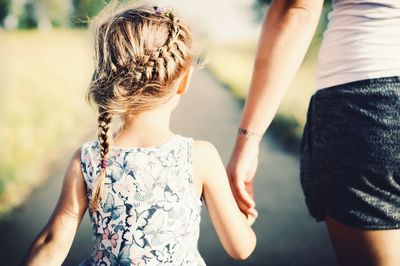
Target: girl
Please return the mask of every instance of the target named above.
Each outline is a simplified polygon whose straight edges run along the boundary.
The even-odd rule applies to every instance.
[[[98,140],[86,142],[74,155],[67,170],[60,199],[50,220],[34,242],[25,260],[27,265],[61,265],[69,250],[80,222],[88,206],[94,237],[92,254],[80,265],[206,265],[197,249],[200,222],[201,198],[205,201],[212,221],[222,244],[229,255],[237,259],[246,259],[255,248],[256,238],[250,226],[258,215],[253,208],[245,215],[239,209],[232,194],[224,167],[214,145],[204,141],[197,141],[172,133],[169,126],[170,116],[189,83],[192,71],[193,54],[191,47],[191,34],[187,26],[170,10],[146,7],[134,8],[123,7],[117,12],[103,11],[103,18],[95,23],[95,69],[88,94],[89,99],[98,106]],[[121,130],[112,136],[111,125],[114,116],[122,121]]]

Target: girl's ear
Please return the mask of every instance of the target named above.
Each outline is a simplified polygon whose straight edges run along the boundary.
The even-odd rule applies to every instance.
[[[190,67],[188,71],[185,73],[180,82],[178,89],[176,93],[179,95],[181,95],[186,92],[189,86],[193,70],[193,67]]]

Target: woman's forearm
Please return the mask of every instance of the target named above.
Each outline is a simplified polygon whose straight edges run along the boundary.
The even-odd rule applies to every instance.
[[[266,130],[275,115],[285,93],[292,81],[302,62],[317,27],[323,4],[323,1],[308,0],[298,1],[287,1],[283,0],[273,2],[265,19],[258,47],[250,90],[245,105],[240,125],[241,127],[257,133],[263,134]]]

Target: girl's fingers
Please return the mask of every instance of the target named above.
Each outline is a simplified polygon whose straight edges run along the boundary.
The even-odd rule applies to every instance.
[[[258,216],[258,211],[254,208],[250,208],[249,210],[248,208],[248,213],[247,214],[253,217],[257,218]]]
[[[250,208],[249,210],[248,208],[247,216],[247,220],[249,225],[252,225],[254,223],[258,216],[258,213],[256,209],[254,208]]]
[[[238,195],[236,196],[239,196],[239,200],[249,208],[254,208],[255,206],[255,202],[253,198],[251,196],[246,190],[246,188],[244,182],[237,181],[239,182],[236,183]]]

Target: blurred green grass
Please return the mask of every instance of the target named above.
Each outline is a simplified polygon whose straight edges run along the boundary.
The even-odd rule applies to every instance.
[[[47,178],[54,173],[55,165],[59,163],[66,164],[66,156],[73,148],[77,148],[82,138],[93,132],[94,113],[85,101],[85,95],[89,80],[92,67],[90,43],[87,31],[73,31],[62,30],[45,32],[33,31],[0,31],[0,73],[1,77],[0,94],[0,217],[8,211],[22,203],[34,188],[38,186]]]
[[[315,85],[315,73],[317,54],[321,39],[317,35],[313,40],[310,48],[301,67],[298,72],[291,86],[288,90],[275,118],[271,126],[273,132],[277,134],[280,140],[286,145],[292,148],[298,147],[301,137],[303,128],[306,120],[306,116],[309,100],[314,91]],[[213,43],[209,51],[209,68],[216,78],[224,84],[238,98],[242,101],[244,101],[250,85],[256,51],[257,41],[223,43]]]

